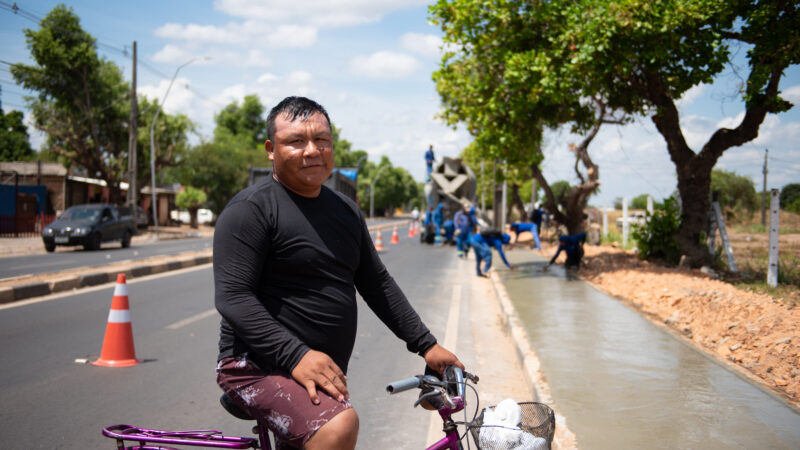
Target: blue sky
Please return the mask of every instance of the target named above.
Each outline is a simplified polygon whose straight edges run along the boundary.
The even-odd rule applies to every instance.
[[[431,143],[438,156],[456,156],[471,141],[466,131],[450,129],[435,118],[440,102],[430,75],[438,67],[441,30],[428,23],[427,2],[408,0],[260,0],[99,2],[86,0],[67,2],[81,19],[82,27],[98,39],[100,54],[117,63],[130,79],[131,60],[122,53],[135,39],[139,52],[138,92],[161,100],[177,67],[189,61],[194,61],[181,69],[164,105],[169,113],[184,113],[198,124],[200,139],[211,139],[214,114],[224,106],[249,94],[256,94],[268,108],[287,95],[305,95],[320,101],[354,148],[368,150],[372,162],[387,154],[394,165],[406,168],[418,181],[424,177],[423,153]],[[600,169],[601,192],[590,201],[595,205],[612,204],[614,198],[648,193],[659,200],[676,190],[675,171],[664,142],[647,117],[639,117],[631,126],[603,128],[589,150]],[[800,113],[796,107],[790,112],[767,117],[757,140],[726,152],[716,166],[751,178],[760,190],[765,147],[770,149],[768,188],[779,188],[791,182],[800,183]],[[734,70],[728,70],[711,85],[694,87],[680,103],[682,123],[689,145],[699,148],[720,125],[734,126],[743,109],[735,94],[739,79]],[[8,1],[1,1],[0,12],[0,61],[31,62],[22,31],[39,25],[7,9]],[[581,140],[565,131],[554,131],[546,136],[544,173],[548,180],[576,181],[568,143]],[[14,84],[7,65],[0,64],[3,108],[24,110],[24,90]],[[780,85],[787,98],[800,104],[800,69],[791,67]],[[26,12],[41,18],[59,2],[51,1],[15,2]],[[744,48],[734,63],[745,73]],[[32,133],[35,147],[43,138]]]

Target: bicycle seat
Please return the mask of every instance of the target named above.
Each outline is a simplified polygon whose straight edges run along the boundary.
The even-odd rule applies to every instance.
[[[249,413],[242,409],[225,393],[223,393],[220,398],[220,402],[224,409],[232,415],[240,419],[245,420],[255,420]]]

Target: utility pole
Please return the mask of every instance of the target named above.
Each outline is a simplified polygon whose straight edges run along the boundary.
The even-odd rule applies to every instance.
[[[762,199],[761,222],[762,226],[766,226],[766,220],[767,198],[767,175],[768,171],[767,167],[768,161],[768,149],[765,149],[765,155],[762,173],[763,173]]]
[[[134,40],[132,55],[132,78],[131,101],[131,108],[129,124],[129,142],[128,163],[129,185],[127,193],[127,202],[130,207],[136,207],[138,195],[137,176],[137,152],[138,107],[137,92],[137,44]]]

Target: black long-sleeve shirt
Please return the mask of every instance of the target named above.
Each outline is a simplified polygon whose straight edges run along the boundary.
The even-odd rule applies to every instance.
[[[233,198],[219,217],[215,228],[213,259],[216,307],[222,316],[219,346],[219,359],[247,352],[249,358],[267,372],[278,369],[290,372],[309,349],[325,352],[345,373],[355,341],[357,318],[356,289],[379,318],[400,338],[405,341],[410,351],[422,354],[437,341],[423,323],[381,261],[373,245],[364,219],[355,203],[323,186],[318,198],[308,198],[295,194],[271,178],[242,191]]]

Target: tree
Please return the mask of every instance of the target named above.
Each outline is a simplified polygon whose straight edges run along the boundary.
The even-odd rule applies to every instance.
[[[172,168],[184,162],[190,147],[189,140],[189,133],[195,132],[195,124],[184,114],[171,115],[162,110],[153,129],[154,133],[154,147],[155,153],[154,164],[156,168],[157,182],[171,182],[174,178]],[[150,138],[150,133],[152,122],[160,106],[157,101],[141,96],[138,101],[139,107],[139,127],[137,135],[137,149],[139,157],[137,159],[137,187],[150,186],[152,182],[150,156],[151,151]]]
[[[252,94],[244,97],[241,107],[236,101],[229,104],[218,113],[215,118],[216,124],[215,133],[225,130],[234,135],[243,136],[247,136],[256,146],[262,146],[267,138],[265,108],[256,95]]]
[[[711,180],[711,192],[717,195],[717,200],[722,208],[726,210],[728,217],[735,213],[747,212],[750,217],[760,206],[760,202],[755,189],[753,181],[749,178],[737,175],[735,173],[716,169],[712,171]]]
[[[203,206],[207,198],[206,194],[201,190],[187,185],[184,190],[178,193],[176,197],[176,204],[179,208],[188,210],[190,217],[190,227],[194,229],[198,228],[197,217],[197,212],[199,208]]]
[[[172,172],[172,177],[184,186],[194,186],[206,193],[209,208],[218,216],[230,200],[236,193],[247,186],[249,172],[248,167],[264,167],[268,165],[267,155],[265,150],[254,147],[250,136],[234,135],[226,130],[219,132],[215,132],[215,138],[210,142],[205,142],[198,145],[188,151],[184,158]]]
[[[781,209],[787,209],[796,202],[796,200],[800,199],[800,183],[792,183],[784,186],[781,191],[779,197],[779,201]]]
[[[644,194],[640,194],[632,199],[631,202],[631,208],[634,209],[646,209],[647,207],[647,200],[649,196],[650,195]]]
[[[566,1],[532,2],[532,6],[543,16],[562,25],[554,30],[549,43],[569,55],[558,72],[540,74],[549,83],[556,83],[565,72],[581,82],[584,96],[599,95],[612,108],[631,114],[648,114],[666,142],[667,150],[677,170],[678,188],[682,202],[682,218],[677,239],[689,265],[697,267],[709,261],[708,247],[700,241],[707,226],[712,168],[725,151],[754,139],[766,114],[786,111],[794,105],[780,97],[780,82],[786,68],[800,61],[800,3],[780,0],[679,0],[656,2],[649,0],[592,0]],[[739,93],[745,107],[741,120],[734,128],[720,127],[697,152],[690,148],[681,129],[679,113],[675,102],[692,87],[710,82],[733,62],[733,55],[742,48],[746,49],[747,65],[746,78]]]
[[[382,211],[391,213],[395,207],[399,207],[419,198],[420,194],[417,184],[412,177],[405,169],[391,166],[391,162],[387,156],[383,156],[379,165],[369,162],[363,169],[363,176],[359,176],[359,205],[362,210],[369,211],[370,207],[370,201],[369,188],[380,168],[386,166],[380,173],[379,177],[375,183],[374,202],[374,207],[376,214]]]
[[[552,39],[564,27],[560,18],[542,12],[550,8],[549,2],[512,1],[496,2],[487,7],[486,2],[478,0],[441,0],[430,8],[432,19],[445,33],[444,41],[458,49],[444,54],[439,70],[433,74],[443,106],[442,115],[449,124],[463,122],[476,141],[476,147],[486,160],[503,164],[503,177],[514,173],[514,167],[529,167],[529,171],[545,192],[545,207],[573,234],[581,229],[587,200],[599,186],[599,170],[588,154],[588,147],[603,124],[625,122],[625,116],[618,117],[615,110],[609,107],[602,97],[581,91],[580,74],[566,72],[561,69],[568,57],[559,46],[552,46]],[[539,167],[542,159],[541,147],[543,129],[560,127],[571,123],[571,131],[584,136],[582,143],[569,145],[575,156],[575,171],[578,181],[561,209]],[[512,186],[523,180],[512,180]]]
[[[40,23],[40,30],[25,29],[26,42],[36,65],[13,64],[10,70],[16,82],[28,89],[38,92],[36,97],[28,99],[36,128],[47,133],[49,150],[68,164],[75,164],[85,169],[88,175],[105,180],[110,191],[110,201],[117,203],[123,201],[119,185],[127,169],[126,161],[128,134],[126,127],[128,106],[129,88],[116,65],[98,56],[95,49],[95,39],[81,28],[78,17],[64,5],[58,5]]]
[[[31,159],[35,154],[30,145],[27,129],[23,121],[23,113],[19,111],[11,111],[5,114],[0,107],[0,160],[5,161],[23,161]]]

